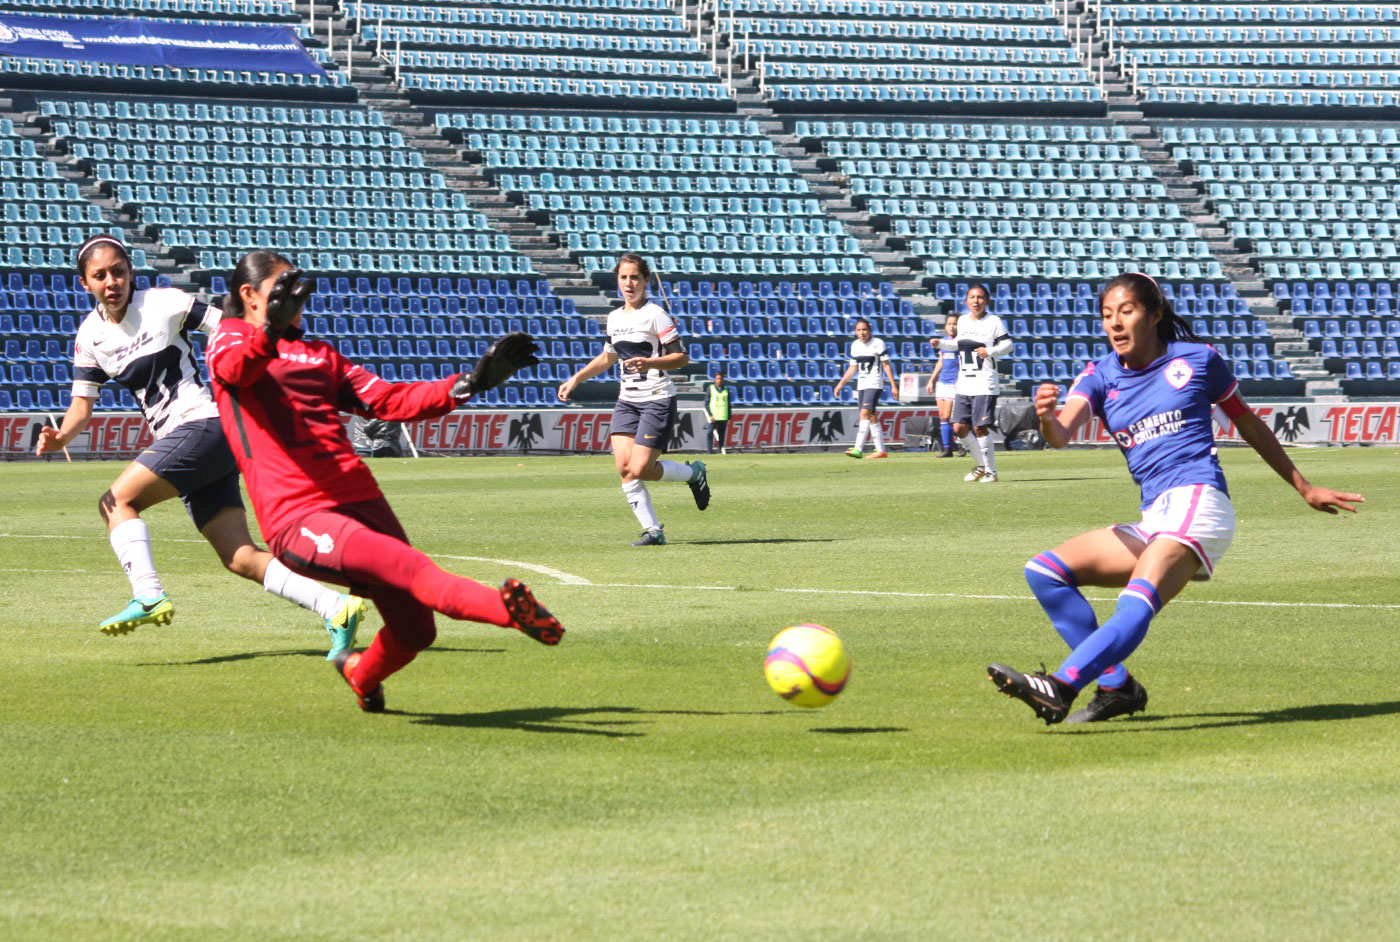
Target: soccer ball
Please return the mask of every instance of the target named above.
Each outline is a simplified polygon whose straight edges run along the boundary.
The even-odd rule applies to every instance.
[[[764,674],[771,688],[786,700],[800,707],[813,708],[827,705],[841,693],[850,676],[850,661],[841,640],[830,630],[817,624],[802,624],[782,630],[770,643],[764,663]]]

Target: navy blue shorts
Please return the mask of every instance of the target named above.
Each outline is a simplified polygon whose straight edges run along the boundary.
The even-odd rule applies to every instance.
[[[201,530],[222,510],[229,507],[243,508],[239,485],[239,472],[218,418],[189,421],[179,426],[141,452],[135,460],[175,487],[197,529]]]
[[[883,388],[869,388],[867,389],[857,389],[857,396],[858,404],[860,409],[870,411],[876,411],[883,391]]]
[[[611,422],[610,435],[624,435],[633,438],[635,444],[663,451],[667,449],[677,417],[678,410],[675,396],[664,399],[638,403],[620,400],[616,403]]]
[[[993,395],[970,396],[955,395],[951,419],[952,424],[961,424],[976,427],[988,427],[994,424],[997,396]]]

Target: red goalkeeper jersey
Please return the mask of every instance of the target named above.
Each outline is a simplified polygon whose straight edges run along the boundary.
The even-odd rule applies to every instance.
[[[389,420],[408,421],[445,415],[460,403],[450,392],[454,377],[430,382],[390,383],[346,359],[329,343],[317,340],[271,340],[260,326],[256,328],[239,319],[222,320],[209,345],[207,359],[222,427],[245,480],[264,539],[269,540],[291,522],[311,512],[383,497],[375,478],[351,446],[339,415],[342,411]]]

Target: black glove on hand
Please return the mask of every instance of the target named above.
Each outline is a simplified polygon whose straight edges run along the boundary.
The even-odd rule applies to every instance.
[[[462,374],[455,380],[450,393],[460,399],[499,386],[519,370],[538,364],[537,354],[540,348],[529,334],[521,332],[512,332],[493,343],[484,354],[471,372]]]
[[[270,338],[275,341],[284,337],[295,339],[301,336],[301,330],[291,325],[314,291],[314,284],[304,277],[306,273],[299,269],[289,269],[277,277],[267,302],[265,331]]]

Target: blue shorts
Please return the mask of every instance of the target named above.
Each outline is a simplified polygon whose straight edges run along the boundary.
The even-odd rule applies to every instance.
[[[872,411],[876,411],[883,391],[882,388],[857,389],[857,397],[859,408],[863,410]]]
[[[973,396],[955,395],[951,419],[952,424],[961,424],[976,427],[988,427],[994,425],[997,395]]]
[[[616,403],[611,422],[610,435],[625,435],[632,438],[636,444],[662,451],[667,449],[677,417],[677,403],[674,397],[646,402],[631,402],[620,400]]]
[[[179,493],[197,529],[201,530],[222,510],[229,507],[243,508],[239,485],[239,472],[222,430],[219,419],[211,418],[191,421],[179,426],[141,452],[134,460],[170,483]]]

